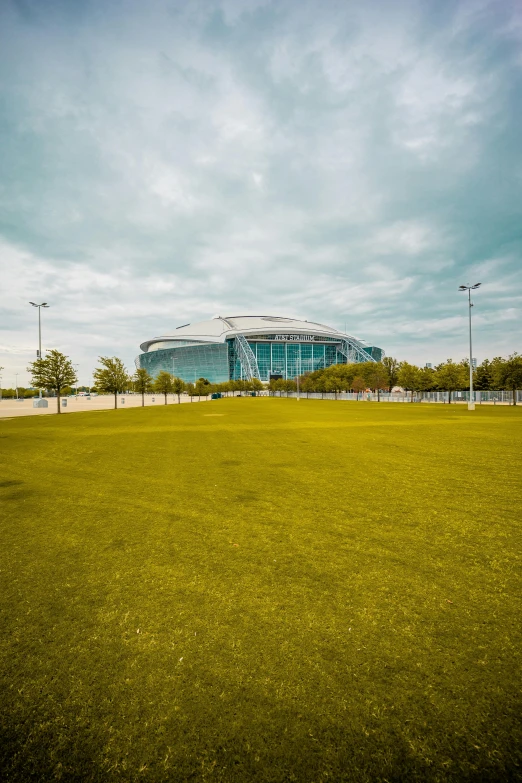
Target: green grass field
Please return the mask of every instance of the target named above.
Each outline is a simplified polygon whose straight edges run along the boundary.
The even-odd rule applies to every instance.
[[[520,523],[522,516],[522,409],[508,408],[392,404],[247,398],[188,405],[0,420],[2,549],[1,575],[1,702],[0,775],[3,781],[314,781],[508,781],[522,779],[520,747]]]

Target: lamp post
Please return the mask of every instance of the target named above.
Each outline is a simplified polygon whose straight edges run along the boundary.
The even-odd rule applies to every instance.
[[[46,303],[37,304],[33,302],[29,302],[32,306],[38,308],[38,315],[39,337],[39,348],[37,354],[37,359],[42,359],[41,338],[41,307],[47,308],[50,306]],[[42,392],[39,388],[39,397],[42,398]]]
[[[78,374],[76,370],[76,376],[77,374],[76,381],[76,389],[75,387],[76,395],[76,401],[78,397]],[[75,368],[79,368],[79,364],[76,363],[72,365]]]
[[[18,400],[18,385],[17,381],[18,375],[20,373],[15,373],[15,382],[16,396],[16,400]]]
[[[459,286],[459,291],[468,291],[469,315],[469,364],[470,386],[470,395],[468,403],[468,410],[474,410],[475,406],[473,384],[473,368],[472,345],[471,311],[473,304],[471,300],[471,291],[479,288],[481,284],[478,283],[471,286],[467,286],[463,285]]]
[[[297,369],[297,396],[296,398],[298,402],[300,399],[299,379],[300,373],[300,367],[301,361],[300,363],[301,355],[301,346],[299,343],[298,346]]]

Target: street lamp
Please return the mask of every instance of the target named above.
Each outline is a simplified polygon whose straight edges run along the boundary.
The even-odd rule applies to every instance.
[[[468,410],[474,410],[475,406],[473,386],[473,369],[472,346],[471,312],[473,305],[471,298],[471,291],[479,288],[481,284],[478,283],[471,286],[467,286],[463,285],[459,286],[459,291],[468,291],[469,313],[469,363],[470,385],[470,395],[468,403]]]
[[[301,350],[301,346],[299,343],[298,346],[297,369],[297,393],[296,398],[298,402],[300,399],[300,390],[299,386],[300,374],[300,366]]]
[[[76,401],[78,397],[78,374],[76,370]],[[79,364],[76,363],[72,365],[75,368],[79,368]]]
[[[15,373],[15,378],[16,396],[16,400],[18,400],[18,385],[17,380],[19,373]]]
[[[37,358],[40,359],[42,358],[41,339],[41,307],[47,308],[50,306],[46,303],[37,304],[33,302],[29,302],[32,306],[38,308],[38,314],[39,336],[39,348],[37,354]],[[39,397],[42,398],[42,392],[39,388]]]

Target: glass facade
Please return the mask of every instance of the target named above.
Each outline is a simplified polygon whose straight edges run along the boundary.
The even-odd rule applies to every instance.
[[[285,342],[281,341],[273,342],[263,342],[247,340],[256,358],[261,380],[266,382],[270,380],[270,375],[280,375],[285,379],[292,379],[300,374],[326,368],[334,364],[346,363],[346,357],[338,351],[336,345],[331,341],[322,343],[316,342]],[[229,341],[230,369],[230,377],[235,380],[242,378],[242,368],[234,350],[233,341]]]
[[[366,353],[377,362],[380,362],[384,356],[384,350],[375,346],[365,347],[364,349]]]
[[[161,371],[166,371],[188,382],[194,383],[199,377],[204,377],[211,383],[222,383],[229,380],[228,346],[223,343],[203,343],[196,345],[157,350],[139,355],[139,367],[146,369],[153,378]]]

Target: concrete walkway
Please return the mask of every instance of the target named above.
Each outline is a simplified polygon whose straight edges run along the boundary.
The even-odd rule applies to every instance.
[[[57,413],[57,402],[55,398],[48,398],[48,408],[33,408],[33,399],[26,399],[18,401],[10,399],[0,400],[0,419],[31,415],[49,415]],[[67,406],[62,408],[63,414],[82,411],[97,411],[114,409],[114,395],[101,395],[89,399],[82,397],[67,397]],[[118,408],[140,407],[142,403],[141,395],[122,395],[118,397]],[[164,405],[164,395],[145,395],[145,405],[155,407]],[[178,396],[167,395],[168,405],[178,404]],[[181,395],[181,403],[191,403],[191,398],[186,395]],[[211,398],[201,397],[201,402],[209,400]],[[194,403],[199,401],[197,396],[193,398]]]

